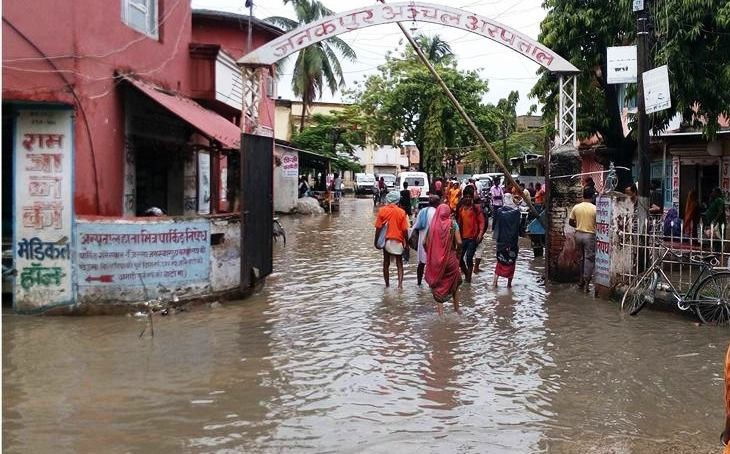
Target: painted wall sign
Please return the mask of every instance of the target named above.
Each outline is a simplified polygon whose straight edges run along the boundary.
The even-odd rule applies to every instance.
[[[14,253],[16,276],[14,289],[15,307],[20,310],[32,310],[36,308],[74,302],[72,273],[73,161],[72,111],[60,110],[21,110],[17,118],[14,149],[15,155]]]
[[[680,197],[680,158],[676,156],[672,158],[672,205],[675,209],[679,210]]]
[[[283,176],[289,178],[298,178],[299,172],[298,153],[294,153],[284,152],[281,158],[282,164],[282,168]]]
[[[210,214],[211,196],[211,176],[210,153],[200,152],[198,154],[198,214]]]
[[[521,54],[553,72],[578,72],[577,68],[545,46],[522,33],[490,18],[472,13],[462,9],[422,2],[412,1],[388,4],[379,4],[367,6],[326,17],[293,30],[247,54],[237,62],[241,64],[256,64],[269,65],[310,45],[340,34],[372,26],[402,21],[415,21],[432,23],[468,31],[499,43]]]
[[[671,107],[671,102],[668,71],[667,64],[642,73],[644,88],[645,109],[647,114],[667,109]]]
[[[610,287],[611,251],[610,237],[611,233],[611,204],[612,200],[609,196],[601,195],[596,199],[596,240],[595,263],[595,273],[594,280],[596,284]]]
[[[196,221],[155,223],[81,222],[77,224],[77,246],[78,286],[111,286],[134,287],[189,281],[190,282],[208,280],[210,268],[210,223],[206,220],[194,220]]]
[[[607,47],[607,84],[637,83],[637,46],[621,46],[619,47]]]

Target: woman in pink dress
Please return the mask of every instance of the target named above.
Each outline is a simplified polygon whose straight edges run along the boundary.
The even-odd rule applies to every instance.
[[[452,298],[455,312],[459,313],[458,289],[461,282],[461,272],[458,251],[461,245],[461,238],[459,233],[458,226],[451,216],[451,210],[448,204],[440,204],[437,209],[428,231],[424,246],[427,254],[425,277],[426,282],[430,286],[433,296],[437,303],[437,308],[439,315],[443,314],[442,304]]]

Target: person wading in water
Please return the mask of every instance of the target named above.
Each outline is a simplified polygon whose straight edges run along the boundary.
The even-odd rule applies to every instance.
[[[461,283],[461,273],[458,254],[461,242],[458,226],[451,216],[451,208],[446,204],[440,204],[437,209],[424,242],[427,256],[426,263],[425,280],[430,287],[434,298],[437,303],[437,310],[440,315],[444,314],[442,304],[452,298],[455,312],[459,313],[458,289]]]
[[[382,230],[387,222],[387,230],[385,233],[385,243],[383,249],[383,274],[385,286],[389,288],[389,268],[391,260],[391,255],[395,257],[398,276],[398,288],[403,289],[403,257],[404,248],[408,246],[406,242],[409,227],[407,217],[405,211],[397,205],[400,199],[400,194],[396,191],[391,191],[386,196],[386,205],[379,209],[375,224],[375,235],[374,246],[378,248],[378,239]]]
[[[425,268],[427,261],[427,255],[424,246],[424,242],[437,208],[440,204],[440,197],[436,195],[431,195],[429,198],[429,206],[419,212],[413,227],[413,230],[418,231],[418,245],[417,256],[418,260],[417,271],[417,284],[421,285]]]

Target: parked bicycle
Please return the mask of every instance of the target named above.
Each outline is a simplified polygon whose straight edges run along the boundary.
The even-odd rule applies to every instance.
[[[673,252],[668,247],[663,247],[663,253],[658,256],[644,273],[637,277],[624,294],[621,304],[621,309],[633,316],[643,309],[647,303],[654,303],[657,290],[665,291],[674,299],[679,309],[684,311],[693,310],[702,323],[726,326],[730,325],[730,269],[724,268],[716,268],[719,264],[717,257],[713,254],[689,256],[690,262],[695,265],[701,267],[701,271],[693,281],[691,286],[685,294],[680,293],[664,271],[663,264],[668,256],[681,260],[682,256]]]

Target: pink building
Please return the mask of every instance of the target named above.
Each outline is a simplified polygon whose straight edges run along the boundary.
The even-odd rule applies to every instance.
[[[50,307],[75,308],[92,303],[131,303],[173,292],[176,300],[226,292],[237,288],[239,275],[216,275],[224,237],[229,240],[226,247],[240,247],[240,227],[237,223],[240,191],[239,161],[241,110],[241,77],[235,61],[246,52],[248,17],[212,11],[192,11],[188,0],[124,0],[120,2],[28,0],[3,4],[3,249],[13,249],[15,308],[24,311],[41,311]],[[258,89],[263,102],[259,117],[263,127],[274,131],[273,79],[269,73]],[[282,35],[283,31],[252,18],[253,48]],[[161,209],[167,217],[140,217],[152,206]]]

